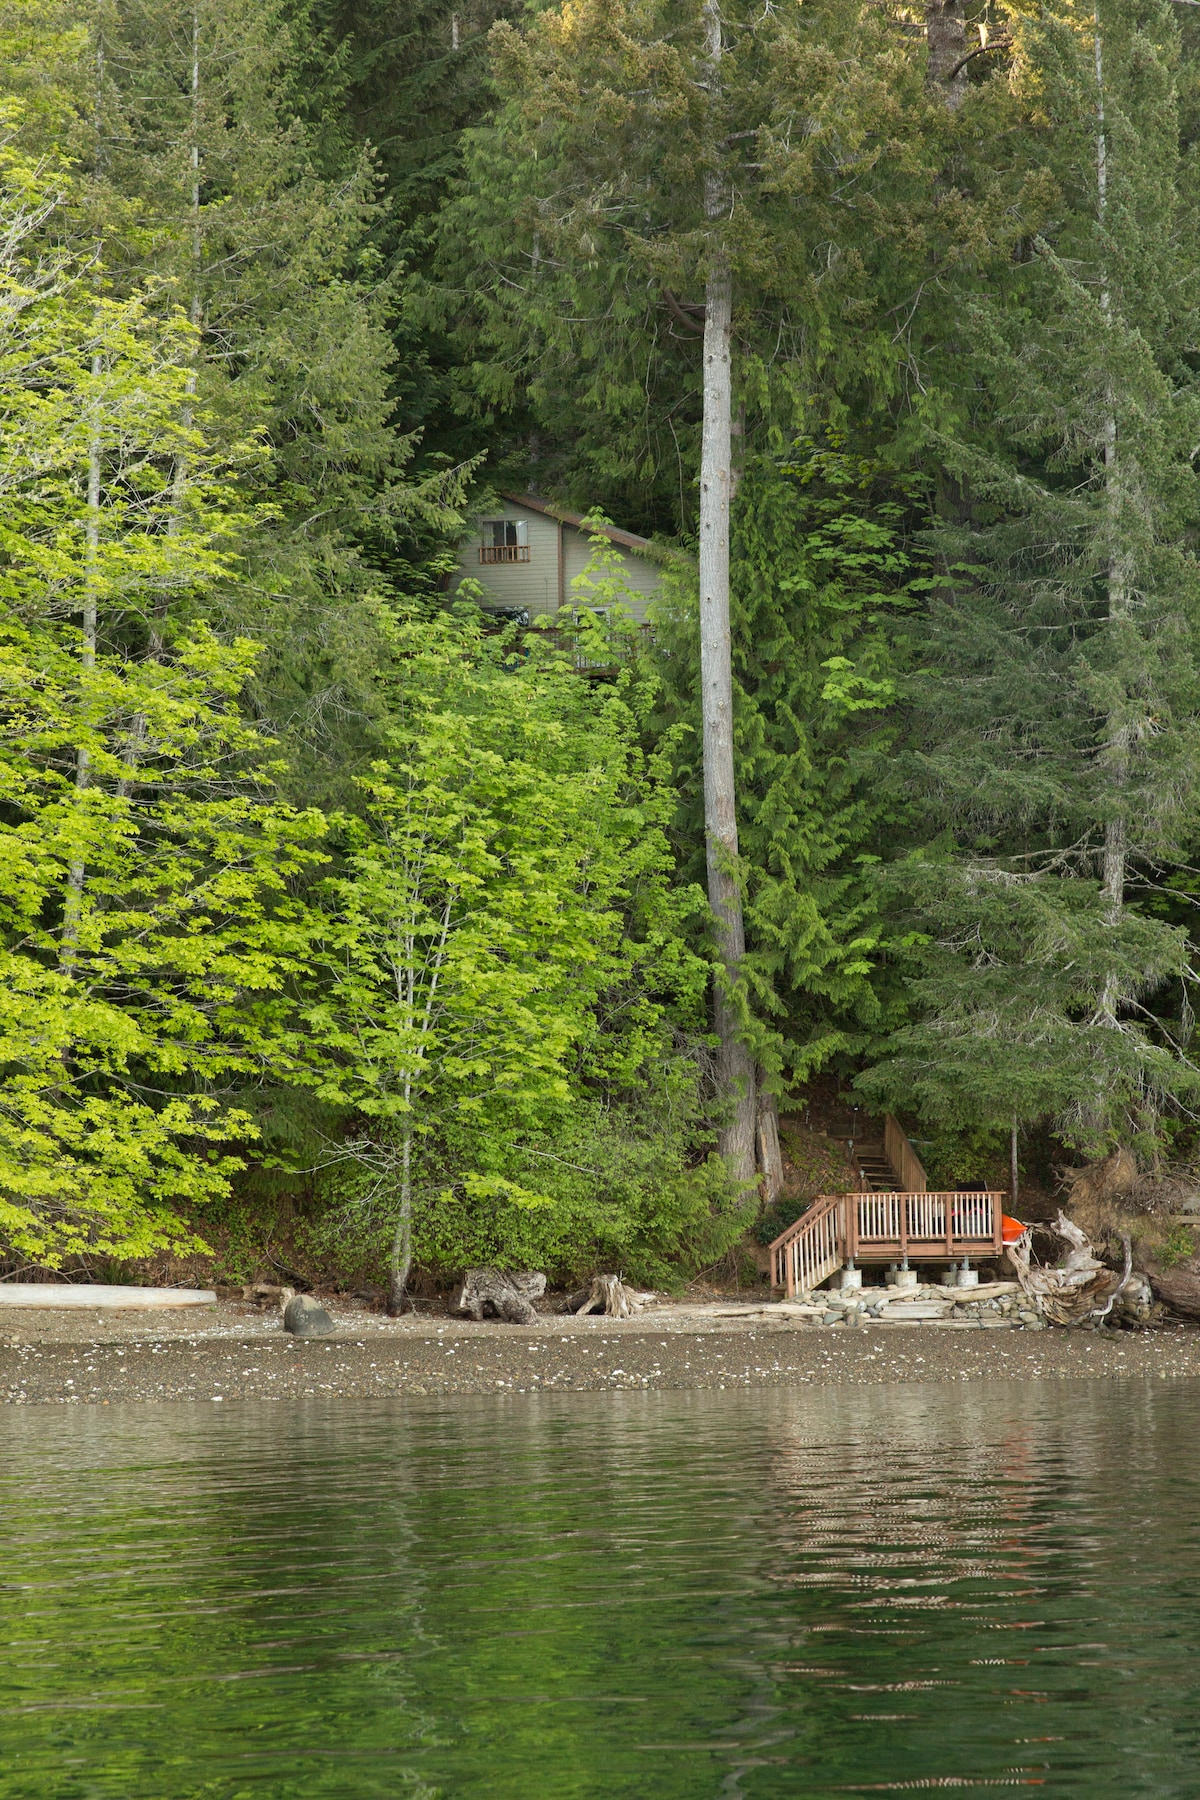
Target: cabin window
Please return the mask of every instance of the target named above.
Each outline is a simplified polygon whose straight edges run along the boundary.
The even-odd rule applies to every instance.
[[[528,523],[523,520],[499,519],[483,521],[481,525],[482,540],[479,555],[480,562],[487,564],[529,561]]]

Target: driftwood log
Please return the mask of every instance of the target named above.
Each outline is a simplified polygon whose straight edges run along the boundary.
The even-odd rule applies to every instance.
[[[1099,1259],[1084,1232],[1061,1212],[1051,1227],[1068,1247],[1062,1260],[1052,1268],[1032,1265],[1030,1232],[1009,1248],[1009,1255],[1016,1269],[1021,1288],[1040,1314],[1054,1324],[1068,1327],[1108,1316],[1132,1279],[1132,1259],[1129,1240],[1125,1239],[1125,1268],[1120,1277]]]
[[[452,1304],[452,1311],[480,1322],[486,1317],[493,1317],[507,1323],[526,1324],[535,1322],[538,1316],[531,1302],[545,1293],[546,1275],[535,1271],[515,1272],[485,1266],[467,1270],[461,1287]]]

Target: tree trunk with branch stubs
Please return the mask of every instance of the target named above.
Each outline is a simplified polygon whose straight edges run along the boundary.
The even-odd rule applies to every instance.
[[[956,111],[966,97],[968,91],[966,33],[961,0],[927,0],[925,11],[927,52],[927,84],[951,111]]]
[[[739,1032],[737,990],[745,944],[739,872],[734,763],[732,661],[730,619],[730,510],[732,494],[732,272],[728,254],[716,243],[712,249],[706,285],[703,349],[703,415],[700,485],[699,548],[700,645],[707,884],[715,921],[719,966],[714,984],[714,1024],[719,1043],[719,1085],[729,1113],[718,1143],[731,1173],[738,1180],[753,1179],[755,1168],[756,1101],[753,1059]],[[708,59],[716,91],[721,55],[721,15],[715,0],[705,6]],[[718,176],[706,180],[705,209],[708,220],[717,228],[729,205],[728,189]]]
[[[1128,856],[1127,795],[1132,735],[1129,722],[1118,706],[1106,720],[1104,753],[1112,810],[1105,822],[1101,888],[1110,924],[1119,926],[1125,901]],[[1132,570],[1123,537],[1123,477],[1115,395],[1111,382],[1107,388],[1103,426],[1103,480],[1108,541],[1106,578],[1109,624],[1120,625],[1128,615]],[[1095,22],[1097,221],[1102,232],[1108,220],[1108,143],[1105,100],[1103,45],[1097,14]],[[1114,976],[1110,975],[1101,993],[1101,1016],[1115,1025],[1120,996]],[[1105,322],[1111,322],[1113,306],[1107,267],[1101,266],[1100,306]]]

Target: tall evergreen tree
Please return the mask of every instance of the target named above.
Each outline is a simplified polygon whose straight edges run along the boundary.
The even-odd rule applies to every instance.
[[[847,385],[895,382],[894,322],[859,306],[854,354],[847,353],[839,315],[859,294],[880,182],[902,189],[914,166],[908,152],[883,176],[884,137],[905,110],[928,110],[916,71],[882,28],[866,27],[835,5],[814,16],[790,7],[763,15],[662,5],[645,10],[599,5],[545,13],[523,32],[501,25],[493,33],[504,106],[494,125],[473,135],[470,188],[447,214],[446,233],[469,241],[460,279],[475,282],[477,326],[494,359],[477,374],[486,398],[503,405],[524,375],[532,404],[559,440],[558,478],[567,489],[592,475],[617,505],[624,488],[642,490],[633,516],[698,533],[699,578],[696,614],[708,882],[722,972],[714,1002],[727,1093],[740,1095],[727,1148],[740,1170],[750,1167],[754,1114],[742,894],[756,878],[740,855],[735,790],[735,725],[728,599],[730,518],[737,484],[733,439],[778,453],[805,420],[802,393],[839,366]],[[866,205],[843,206],[848,185],[874,196]],[[804,94],[804,130],[796,130],[796,93]]]
[[[397,348],[392,380],[401,430],[420,432],[421,466],[433,468],[441,458],[457,464],[490,445],[488,421],[456,402],[458,355],[435,308],[428,306],[427,283],[437,241],[438,216],[452,185],[462,174],[464,132],[486,119],[494,104],[486,33],[495,20],[518,10],[504,0],[406,0],[400,5],[371,0],[316,0],[298,22],[311,69],[334,164],[345,163],[369,147],[381,203],[371,221],[370,244],[379,254],[398,300],[389,326]]]
[[[1093,17],[1054,7],[1012,23],[1018,49],[1011,86],[1056,187],[1035,232],[991,288],[963,294],[968,350],[954,386],[957,420],[931,440],[946,473],[936,542],[945,578],[929,609],[915,706],[921,732],[911,767],[947,837],[944,846],[892,872],[926,938],[911,990],[921,1011],[864,1085],[889,1100],[988,1124],[1052,1112],[1069,1142],[1097,1150],[1117,1135],[1151,1131],[1157,1112],[1200,1091],[1188,1054],[1192,957],[1186,929],[1157,915],[1154,894],[1165,869],[1188,853],[1200,794],[1199,570],[1196,562],[1198,401],[1191,351],[1197,323],[1191,168],[1181,142],[1177,100],[1178,35],[1169,8],[1106,0]]]

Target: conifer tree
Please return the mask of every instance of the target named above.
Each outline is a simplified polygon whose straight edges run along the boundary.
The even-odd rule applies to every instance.
[[[900,543],[912,505],[882,468],[837,448],[808,443],[787,462],[751,455],[741,482],[731,547],[735,748],[742,822],[747,942],[744,970],[753,1003],[752,1044],[772,1083],[801,1081],[832,1058],[862,1053],[880,1013],[869,978],[885,933],[871,879],[881,826],[894,800],[886,770],[901,729],[895,706],[903,681],[903,637],[920,584]],[[664,692],[661,716],[694,722],[679,742],[677,772],[688,845],[699,843],[694,600],[686,591],[659,608],[656,635]],[[683,870],[697,873],[694,851],[682,859]]]
[[[956,427],[934,440],[946,474],[943,520],[934,535],[946,575],[927,615],[913,772],[953,840],[892,873],[926,936],[912,990],[921,1010],[865,1084],[873,1095],[990,1125],[1052,1113],[1069,1142],[1096,1151],[1119,1135],[1146,1134],[1164,1105],[1191,1102],[1198,1080],[1187,1054],[1192,970],[1187,930],[1159,914],[1155,889],[1171,864],[1186,857],[1199,792],[1200,688],[1195,656],[1200,577],[1195,558],[1198,397],[1187,351],[1196,331],[1196,289],[1188,161],[1181,143],[1176,83],[1178,37],[1168,9],[1107,0],[1092,17],[1057,8],[1015,23],[1014,95],[1041,132],[1057,198],[993,288],[963,295],[969,342]]]
[[[699,554],[698,630],[708,882],[723,973],[714,1002],[727,1095],[740,1095],[727,1148],[737,1169],[749,1173],[754,1119],[742,901],[746,877],[734,801],[734,718],[728,597],[730,521],[737,479],[732,446],[751,408],[779,451],[797,422],[796,389],[819,368],[812,346],[827,340],[846,295],[845,272],[831,257],[816,267],[815,245],[847,234],[849,218],[837,219],[848,169],[868,188],[880,159],[879,129],[899,116],[885,79],[894,58],[885,32],[859,31],[835,6],[815,20],[791,8],[760,14],[662,5],[643,11],[600,5],[546,13],[523,33],[501,25],[493,33],[504,105],[495,125],[474,135],[469,154],[470,189],[447,214],[446,232],[472,241],[476,315],[496,353],[489,368],[472,368],[487,402],[505,404],[521,369],[534,406],[565,427],[569,393],[574,482],[584,479],[581,447],[615,506],[626,483],[640,489],[643,524],[648,495],[677,491],[671,524],[697,530]],[[880,321],[877,344],[863,322],[860,365],[886,366],[893,327]],[[804,94],[804,131],[796,130],[796,93]],[[911,92],[912,76],[899,62],[900,87]]]

